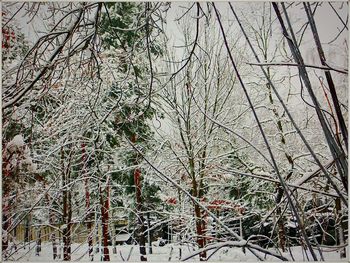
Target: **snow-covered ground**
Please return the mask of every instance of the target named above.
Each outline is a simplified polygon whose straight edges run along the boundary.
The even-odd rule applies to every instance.
[[[193,248],[183,245],[169,244],[162,247],[153,246],[153,254],[147,254],[148,261],[160,262],[173,261],[181,261],[179,256],[180,248],[182,248],[182,258],[186,257],[194,252]],[[20,249],[7,261],[44,262],[54,261],[52,257],[52,247],[51,243],[42,243],[42,249],[39,256],[35,256],[35,245],[33,242],[30,247]],[[246,254],[243,253],[241,248],[222,248],[210,257],[208,261],[245,262],[243,261],[258,262],[257,258],[247,250]],[[128,257],[130,262],[140,261],[139,254],[139,247],[136,245],[124,245],[120,246],[117,246],[117,254],[113,254],[113,249],[109,246],[110,260],[114,262],[118,262],[127,261]],[[87,244],[78,244],[76,243],[72,245],[72,261],[89,261]],[[293,258],[289,252],[282,254],[291,260],[300,261],[308,261],[305,252],[299,247],[293,247],[291,250]],[[340,259],[339,252],[335,251],[331,252],[327,252],[323,251],[323,256],[326,261],[349,261],[346,259]],[[101,253],[94,253],[94,261],[101,261]],[[279,261],[279,260],[268,255],[265,260],[270,261]],[[190,259],[189,261],[199,261],[199,257],[197,256]],[[206,252],[208,257],[214,252],[214,250]],[[62,261],[62,259],[56,259],[56,261]],[[312,258],[309,255],[310,262]],[[319,258],[319,253],[316,254]]]

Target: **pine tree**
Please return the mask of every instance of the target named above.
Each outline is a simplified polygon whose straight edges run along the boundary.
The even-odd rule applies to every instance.
[[[157,43],[151,40],[153,27],[152,24],[151,3],[126,3],[108,3],[108,11],[102,22],[103,42],[106,48],[114,51],[113,56],[117,57],[119,64],[116,70],[118,74],[129,77],[123,82],[116,82],[112,84],[111,89],[106,99],[114,102],[119,102],[118,112],[114,114],[114,119],[109,121],[107,119],[108,124],[116,133],[116,135],[106,133],[106,140],[113,146],[117,146],[123,139],[123,137],[137,147],[147,148],[153,135],[148,122],[154,115],[152,87],[153,81],[152,55],[155,56],[162,55]],[[138,219],[138,240],[140,247],[141,261],[147,261],[146,252],[145,221],[143,213],[145,208],[144,201],[142,197],[142,186],[143,178],[140,166],[142,159],[133,150],[123,156],[124,165],[129,166],[136,166],[134,173],[129,173],[128,180],[132,183],[135,196],[136,211]]]

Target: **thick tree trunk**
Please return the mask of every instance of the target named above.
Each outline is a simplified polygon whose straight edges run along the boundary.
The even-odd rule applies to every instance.
[[[103,200],[102,192],[101,189],[101,185],[100,188],[100,199],[101,205],[102,223],[102,227],[103,245],[103,261],[110,261],[109,251],[108,244],[108,224],[109,214],[108,216],[109,208],[109,187],[108,185],[109,183],[107,178],[107,185],[106,189],[107,191],[107,195],[106,200]]]
[[[196,223],[197,241],[197,242],[199,249],[200,249],[204,248],[205,244],[204,234],[202,221],[200,208],[196,203],[194,206],[195,211]],[[206,252],[204,251],[199,254],[200,258],[200,261],[206,261]]]
[[[88,221],[89,220],[87,224],[88,234],[88,250],[90,262],[91,261],[95,260],[94,259],[93,252],[93,232],[91,218],[92,217],[88,217]]]
[[[138,235],[140,250],[140,260],[143,261],[147,261],[146,253],[146,249],[145,226],[144,218],[142,214],[142,208],[141,187],[141,181],[140,183],[141,177],[141,173],[139,168],[136,168],[134,174],[134,178],[136,190],[136,207],[138,218],[139,228]]]
[[[138,219],[139,228],[138,229],[138,236],[140,255],[140,260],[143,261],[147,261],[146,252],[146,248],[145,225],[144,218],[142,214],[142,206],[141,185],[141,172],[139,168],[136,168],[134,172],[135,196],[136,194],[136,207]],[[131,136],[131,141],[132,143],[136,143],[136,135],[132,135],[134,136]],[[139,161],[135,160],[135,164],[139,163],[137,162]]]
[[[195,215],[196,221],[195,219],[197,238],[197,242],[199,249],[203,249],[205,245],[205,241],[203,227],[202,219],[201,210],[198,204],[194,202],[194,209]],[[193,158],[190,158],[189,161],[190,170],[192,179],[192,193],[195,197],[199,198],[199,192],[194,170],[194,163]],[[207,257],[206,251],[204,251],[199,254],[200,258],[200,261],[206,261],[206,255]]]

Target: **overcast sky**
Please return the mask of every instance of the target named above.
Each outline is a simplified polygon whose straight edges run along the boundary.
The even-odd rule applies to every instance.
[[[316,9],[315,18],[321,41],[325,44],[333,40],[343,27],[341,22],[337,17],[328,2],[324,2]],[[181,15],[185,9],[180,7],[185,7],[190,5],[190,2],[173,2],[167,16],[167,27],[166,25],[167,33],[171,39],[170,43],[180,46],[183,45],[183,41],[182,34],[177,23],[173,21]],[[258,8],[262,5],[262,1],[258,2],[247,1],[245,2],[240,1],[238,2],[232,2],[233,7],[239,10],[238,15],[245,10],[249,11],[252,6]],[[302,24],[307,20],[306,14],[301,3],[298,6],[288,9],[291,19],[301,18]],[[346,2],[330,2],[339,13],[343,20],[346,21],[348,13],[348,7]],[[216,5],[220,11],[221,15],[224,17],[229,15],[233,21],[233,16],[226,2],[217,2]],[[344,41],[348,39],[348,32],[344,31],[341,35],[331,46],[336,50],[335,46],[339,45],[343,46]],[[347,57],[344,57],[343,52],[338,52],[338,54],[332,54],[337,56],[337,62],[342,59],[342,65],[347,65]],[[309,45],[309,47],[314,47],[313,39],[311,34],[305,36],[305,44],[307,49],[308,41],[312,41]],[[324,49],[328,54],[328,46]],[[194,27],[196,22],[190,25]],[[277,24],[277,19],[273,22]]]

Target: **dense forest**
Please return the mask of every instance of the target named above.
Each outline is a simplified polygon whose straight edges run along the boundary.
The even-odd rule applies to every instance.
[[[348,2],[2,2],[2,259],[6,261],[231,261],[302,261],[347,260],[348,230]]]

